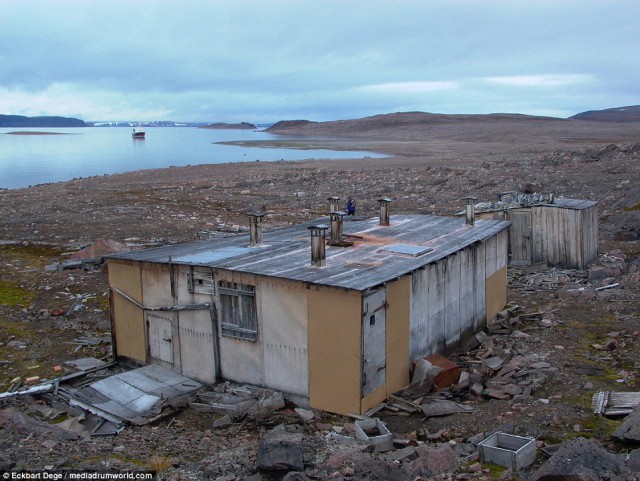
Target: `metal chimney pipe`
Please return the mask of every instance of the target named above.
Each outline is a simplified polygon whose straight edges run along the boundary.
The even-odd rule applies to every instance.
[[[555,201],[555,197],[553,193],[550,193],[549,196],[549,203],[553,204]]]
[[[262,219],[265,215],[261,213],[249,213],[250,223],[250,246],[252,247],[261,246],[263,242],[262,239]]]
[[[467,197],[464,199],[466,202],[466,224],[472,226],[474,225],[475,221],[475,201],[478,199],[475,197]]]
[[[339,205],[340,197],[335,196],[331,196],[326,199],[329,201],[330,213],[331,213],[335,212],[339,210]]]
[[[329,226],[323,224],[308,227],[311,234],[311,266],[316,267],[324,267],[326,264],[325,239],[325,233]]]
[[[386,226],[390,225],[390,220],[389,205],[393,200],[385,197],[378,199],[380,210],[380,220],[379,225]]]
[[[343,234],[343,218],[346,213],[342,211],[336,211],[331,213],[330,212],[331,225],[331,229],[330,236],[331,242],[335,243],[339,243],[341,241]]]

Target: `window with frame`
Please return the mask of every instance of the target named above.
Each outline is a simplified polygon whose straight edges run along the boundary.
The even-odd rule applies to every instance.
[[[255,297],[255,286],[244,284],[221,281],[218,283],[221,311],[221,327],[222,335],[247,340],[256,341],[258,324],[257,321],[257,311]]]

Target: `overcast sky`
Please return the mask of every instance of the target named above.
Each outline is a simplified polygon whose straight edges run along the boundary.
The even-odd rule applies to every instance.
[[[73,116],[86,120],[157,120],[258,123],[289,119],[334,120],[401,111],[421,111],[439,113],[482,113],[505,112],[566,117],[583,111],[640,104],[640,0],[366,0],[128,0],[0,0],[0,114]]]

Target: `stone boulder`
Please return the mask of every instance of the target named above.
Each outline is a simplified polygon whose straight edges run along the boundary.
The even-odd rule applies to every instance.
[[[638,405],[631,414],[626,417],[614,432],[613,435],[614,440],[623,443],[640,444],[640,405]]]
[[[256,461],[256,470],[266,472],[273,472],[304,471],[302,443],[303,435],[295,433],[289,433],[280,428],[275,428],[262,439],[259,444]]]
[[[629,470],[622,457],[607,451],[598,445],[584,438],[577,439],[563,443],[555,454],[548,460],[530,477],[530,481],[599,481],[603,480],[614,481],[633,481],[637,479],[636,475]]]
[[[459,456],[449,444],[443,444],[434,448],[427,445],[419,446],[416,450],[419,457],[412,463],[412,467],[423,476],[438,476],[442,474],[451,473],[455,472],[458,468],[460,463]]]

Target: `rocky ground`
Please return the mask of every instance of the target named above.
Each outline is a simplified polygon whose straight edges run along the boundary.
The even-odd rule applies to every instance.
[[[280,439],[280,446],[300,445],[305,477],[287,479],[496,479],[537,479],[534,472],[546,459],[541,453],[532,468],[517,474],[476,463],[474,443],[496,429],[536,438],[540,449],[583,437],[610,453],[638,456],[635,445],[618,442],[611,435],[622,421],[591,414],[591,395],[600,391],[640,392],[640,191],[640,143],[612,136],[610,141],[582,139],[564,147],[536,148],[509,144],[473,153],[469,149],[441,148],[436,156],[426,143],[389,139],[384,147],[379,140],[358,140],[359,148],[386,149],[391,158],[378,159],[232,164],[183,167],[90,178],[0,192],[3,219],[0,228],[0,393],[17,381],[37,377],[32,384],[70,372],[63,362],[80,357],[110,358],[109,321],[106,275],[100,269],[46,270],[46,265],[67,260],[72,252],[102,237],[135,246],[184,241],[245,229],[247,209],[265,206],[265,228],[274,228],[325,214],[328,196],[356,197],[359,214],[377,215],[377,197],[392,197],[392,212],[450,214],[462,210],[466,195],[492,201],[498,192],[527,190],[599,201],[601,254],[598,273],[510,270],[509,301],[516,312],[540,314],[521,317],[504,332],[489,332],[489,341],[451,358],[465,368],[484,356],[504,354],[512,361],[543,363],[521,378],[528,391],[500,400],[465,389],[448,391],[447,398],[474,408],[473,412],[434,417],[384,409],[377,414],[408,451],[372,455],[359,446],[325,439],[329,432],[353,433],[353,419],[319,413],[306,421],[289,406],[261,422],[247,421],[213,428],[214,417],[188,409],[150,425],[128,428],[115,437],[90,438],[74,435],[35,415],[31,399],[0,401],[0,468],[155,469],[163,479],[263,479],[281,479],[283,474],[259,469],[270,440]],[[616,479],[634,479],[620,470]],[[498,373],[485,371],[485,381]],[[270,432],[283,423],[282,432]]]

